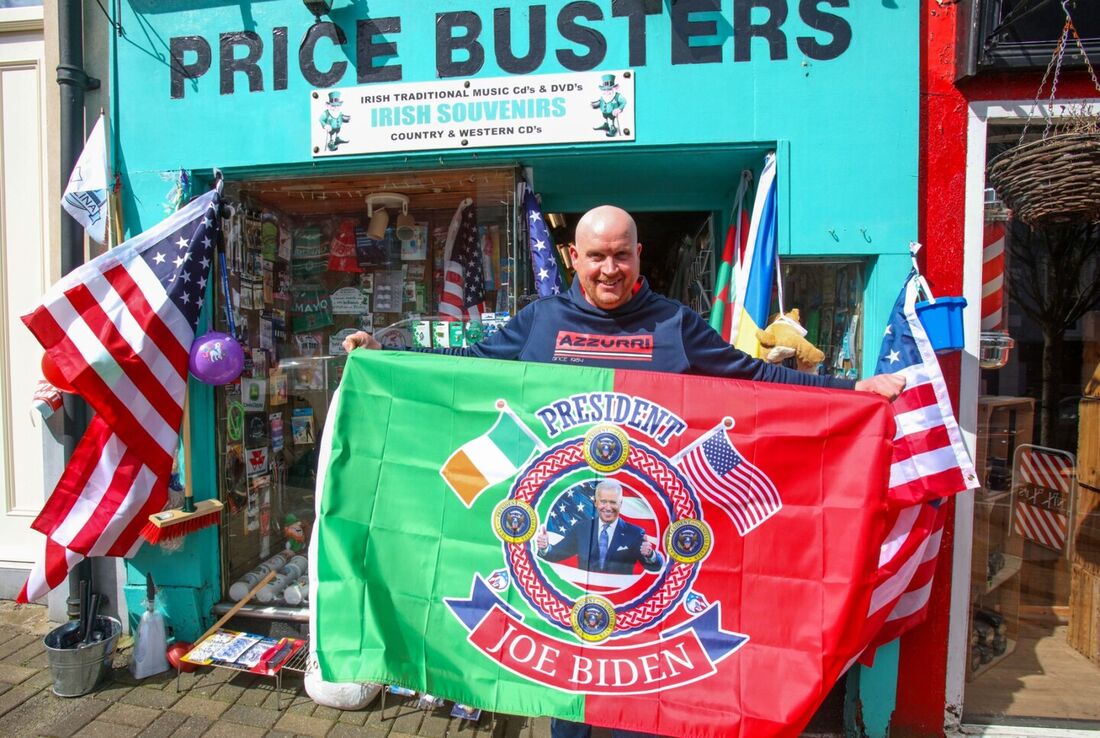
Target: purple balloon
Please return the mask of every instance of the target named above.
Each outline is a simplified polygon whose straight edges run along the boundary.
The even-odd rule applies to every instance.
[[[214,385],[223,385],[232,382],[241,374],[244,364],[244,354],[241,346],[235,338],[226,333],[211,331],[196,339],[191,346],[189,364],[190,373],[203,383]]]

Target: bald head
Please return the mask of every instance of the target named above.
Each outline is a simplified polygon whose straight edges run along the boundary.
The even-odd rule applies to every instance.
[[[591,304],[604,310],[613,310],[625,304],[632,298],[640,272],[640,245],[637,241],[637,229],[633,218],[623,209],[609,205],[601,205],[585,213],[577,224],[575,242],[570,249],[570,256],[585,299]]]
[[[580,241],[594,238],[602,239],[624,237],[632,243],[637,243],[637,231],[635,222],[631,215],[622,209],[611,205],[602,205],[594,208],[585,213],[578,222],[576,229],[576,241]]]

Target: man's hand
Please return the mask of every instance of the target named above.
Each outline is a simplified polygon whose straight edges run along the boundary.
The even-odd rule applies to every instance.
[[[854,389],[858,391],[873,392],[894,401],[905,387],[906,381],[904,377],[894,374],[880,374],[856,382]]]
[[[382,349],[381,344],[369,333],[362,331],[358,331],[348,336],[343,340],[342,345],[344,349],[347,353],[351,353],[355,348],[378,349]]]
[[[646,538],[644,537],[639,549],[642,558],[648,561],[652,559],[654,552],[654,545]]]
[[[544,526],[540,526],[536,536],[536,543],[537,551],[541,554],[545,552],[549,545],[549,540],[548,535]]]

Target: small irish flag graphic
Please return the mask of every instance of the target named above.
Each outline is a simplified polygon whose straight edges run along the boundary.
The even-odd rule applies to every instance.
[[[441,476],[467,507],[471,506],[478,495],[486,489],[515,475],[531,458],[535,452],[545,450],[546,446],[532,433],[502,400],[495,403],[500,412],[496,421],[487,432],[463,444],[449,457],[440,470]]]

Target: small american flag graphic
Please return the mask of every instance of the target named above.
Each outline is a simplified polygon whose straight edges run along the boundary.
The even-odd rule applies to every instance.
[[[780,510],[782,503],[778,492],[771,480],[759,469],[744,458],[733,445],[727,434],[727,425],[723,423],[702,436],[676,456],[673,462],[689,480],[700,495],[721,508],[730,516],[741,535],[745,535]]]

